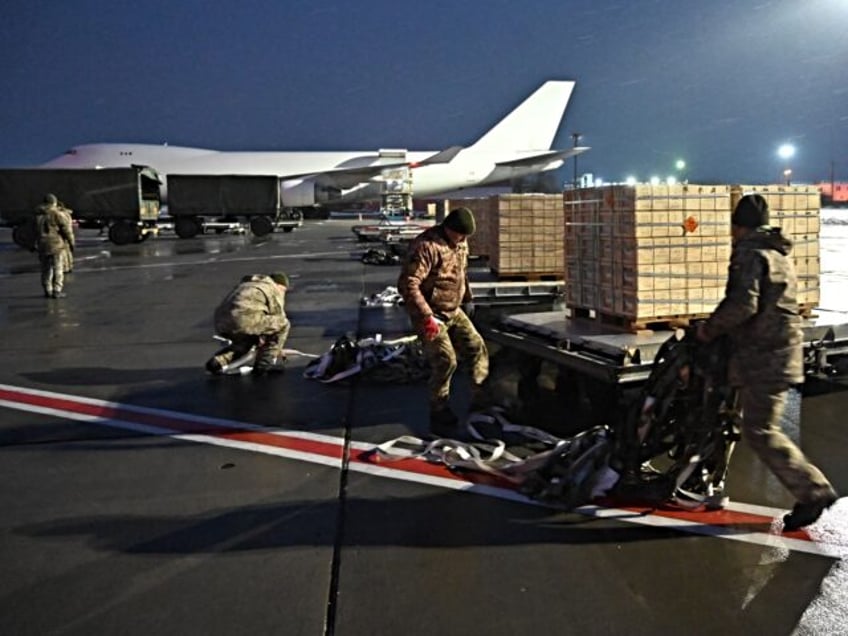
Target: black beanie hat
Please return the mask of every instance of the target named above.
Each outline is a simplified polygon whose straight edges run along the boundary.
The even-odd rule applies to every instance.
[[[767,202],[760,194],[750,194],[742,197],[737,204],[731,218],[732,225],[749,228],[755,228],[769,224],[769,211]]]
[[[475,220],[471,210],[465,207],[460,207],[451,211],[445,219],[443,223],[444,227],[467,236],[474,234],[476,227]]]
[[[284,286],[288,288],[289,286],[289,277],[285,273],[281,272],[270,273],[269,276],[276,283]]]

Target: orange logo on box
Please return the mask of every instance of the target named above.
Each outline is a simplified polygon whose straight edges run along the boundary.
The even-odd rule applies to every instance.
[[[691,215],[684,220],[683,224],[683,228],[685,232],[692,233],[696,231],[699,226],[699,224],[696,218]]]

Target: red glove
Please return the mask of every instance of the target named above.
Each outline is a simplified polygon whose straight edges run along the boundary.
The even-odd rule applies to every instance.
[[[435,317],[431,315],[425,321],[422,327],[423,335],[426,340],[433,340],[439,333],[440,327],[440,323]]]

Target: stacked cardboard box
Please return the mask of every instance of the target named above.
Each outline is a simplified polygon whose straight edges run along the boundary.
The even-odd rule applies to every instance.
[[[820,192],[816,186],[754,185],[734,185],[731,190],[733,207],[742,195],[756,193],[762,195],[767,201],[770,211],[770,224],[781,228],[784,235],[792,241],[793,247],[791,254],[796,268],[798,279],[798,301],[803,313],[808,314],[820,302],[820,221],[821,201]]]
[[[731,249],[730,225],[731,203],[729,186],[680,185],[620,185],[564,191],[565,220],[564,243],[567,306],[578,313],[587,312],[623,326],[634,328],[676,318],[705,315],[713,310],[723,295]]]
[[[543,276],[560,277],[564,267],[563,248],[564,217],[561,194],[503,194],[477,199],[452,200],[452,206],[462,205],[473,209],[478,231],[468,239],[471,255],[488,257],[491,270],[499,276],[518,276],[531,278]]]

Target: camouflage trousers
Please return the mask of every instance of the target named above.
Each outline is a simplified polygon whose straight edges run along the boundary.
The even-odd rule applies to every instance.
[[[739,387],[739,401],[742,411],[742,420],[741,425],[742,435],[755,453],[795,498],[798,502],[807,503],[833,492],[833,488],[822,472],[808,460],[800,449],[781,429],[781,420],[787,405],[789,390],[787,386],[750,385]]]
[[[485,342],[465,313],[459,310],[456,315],[442,325],[437,336],[432,340],[422,340],[422,348],[431,370],[428,385],[431,405],[442,406],[449,397],[451,380],[460,362],[470,364],[470,374],[474,385],[479,386],[485,381],[489,372],[489,361],[488,352]]]
[[[73,271],[74,265],[74,253],[69,247],[65,247],[63,254],[64,260],[63,265],[63,269],[64,273],[69,273]]]
[[[272,334],[256,335],[240,333],[220,334],[231,340],[231,344],[218,352],[212,358],[224,367],[245,355],[254,347],[258,347],[257,360],[264,356],[268,358],[281,358],[283,349],[289,335],[291,326],[290,322],[286,322],[284,326],[280,332]]]
[[[40,253],[39,258],[41,269],[41,282],[45,295],[49,296],[54,293],[61,292],[64,286],[65,262],[64,253],[50,254]]]

